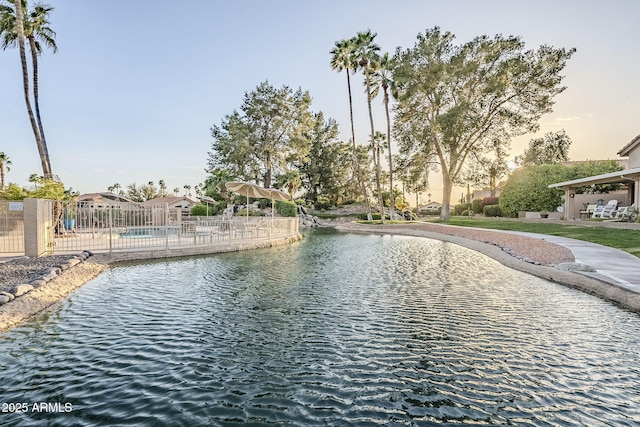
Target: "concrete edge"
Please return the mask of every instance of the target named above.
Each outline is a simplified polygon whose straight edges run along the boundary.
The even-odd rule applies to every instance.
[[[551,267],[532,264],[518,259],[510,255],[495,245],[453,235],[427,231],[397,228],[385,228],[379,225],[373,226],[362,224],[351,223],[347,225],[341,225],[334,227],[341,232],[365,234],[388,234],[403,235],[428,238],[456,244],[481,253],[490,257],[508,267],[560,284],[597,296],[607,301],[612,302],[621,308],[640,314],[640,294],[613,283],[583,274],[579,272],[561,271]]]

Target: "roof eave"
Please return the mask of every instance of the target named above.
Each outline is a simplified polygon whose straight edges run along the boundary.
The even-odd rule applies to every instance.
[[[640,167],[620,171],[588,177],[579,179],[552,184],[547,187],[552,188],[577,187],[589,185],[612,183],[623,181],[632,181],[636,179],[640,179]]]

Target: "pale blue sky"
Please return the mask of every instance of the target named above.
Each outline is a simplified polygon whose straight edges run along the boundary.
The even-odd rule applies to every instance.
[[[413,46],[417,34],[435,26],[455,34],[460,44],[482,34],[519,35],[531,50],[542,44],[578,49],[564,72],[567,90],[556,99],[555,113],[543,117],[539,134],[520,137],[512,143],[511,157],[520,154],[532,137],[564,128],[573,141],[570,155],[573,160],[615,158],[617,151],[640,132],[639,81],[640,0],[593,1],[589,0],[419,1],[334,0],[318,2],[294,1],[135,0],[125,1],[50,0],[55,9],[51,17],[52,28],[57,32],[58,54],[45,53],[40,60],[41,109],[54,172],[69,186],[82,192],[104,191],[112,184],[144,183],[164,179],[170,189],[202,183],[211,140],[209,128],[241,104],[243,94],[265,80],[278,87],[284,84],[309,91],[314,100],[311,108],[337,120],[343,139],[348,140],[348,109],[345,74],[332,71],[328,63],[334,42],[368,29],[378,33],[376,40],[384,52]],[[30,173],[42,173],[22,94],[18,50],[0,51],[0,151],[6,152],[14,163],[6,179],[24,186]],[[355,109],[359,141],[364,141],[368,132],[365,97],[357,79]],[[441,199],[437,174],[432,181],[432,200]],[[382,102],[376,101],[378,128],[383,129]]]

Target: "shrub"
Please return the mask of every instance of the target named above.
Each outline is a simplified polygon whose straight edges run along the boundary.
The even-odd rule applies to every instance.
[[[483,212],[484,216],[491,217],[498,217],[502,216],[502,213],[499,204],[494,204],[490,205],[485,205],[483,208]]]
[[[557,206],[561,205],[562,190],[547,187],[551,184],[564,181],[567,175],[567,167],[559,164],[549,164],[532,166],[515,170],[508,179],[501,193],[499,201],[500,207],[503,215],[511,217],[516,217],[519,211],[539,211],[544,210],[555,211]]]
[[[462,204],[456,205],[454,208],[454,214],[457,215],[464,215],[464,211],[467,211],[471,208],[470,207],[470,204],[464,203]],[[467,213],[468,216],[468,211]]]
[[[295,217],[297,214],[297,203],[290,201],[277,201],[275,207],[278,214],[284,217]]]
[[[326,210],[331,209],[332,205],[329,199],[324,197],[319,197],[315,203],[313,207],[317,210]]]
[[[263,211],[259,210],[254,210],[250,209],[249,212],[249,216],[263,216],[265,215]],[[240,210],[234,215],[241,217],[244,216],[247,216],[247,210],[248,209],[244,208]]]
[[[361,213],[357,215],[357,218],[360,220],[364,220],[364,221],[368,220],[367,213]],[[374,213],[376,212],[372,213],[372,219],[375,220],[381,220],[381,216],[380,213]],[[390,219],[389,215],[385,215],[385,219]]]

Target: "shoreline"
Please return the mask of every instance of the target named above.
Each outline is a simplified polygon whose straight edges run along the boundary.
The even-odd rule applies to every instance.
[[[394,234],[428,238],[453,243],[484,254],[508,267],[588,293],[614,303],[623,309],[640,313],[640,294],[628,290],[580,273],[554,268],[558,264],[570,264],[575,260],[570,250],[559,245],[539,239],[491,230],[484,230],[425,223],[414,223],[387,225],[368,225],[351,222],[324,225],[342,232],[372,234]],[[110,254],[97,254],[64,271],[46,283],[0,306],[0,333],[9,330],[60,301],[111,266],[122,262],[209,255],[217,253],[241,251],[290,244],[300,240],[302,236],[298,234],[297,238],[287,238],[269,241],[222,245],[208,248],[187,248],[170,251],[135,251]],[[59,256],[37,258],[39,266],[50,260],[49,268],[59,263]]]
[[[545,265],[537,258],[554,246],[556,253],[560,254],[572,251],[559,245],[536,238],[491,230],[468,229],[464,227],[422,223],[385,225],[387,226],[352,223],[338,224],[335,228],[342,232],[374,234],[394,234],[428,238],[453,243],[484,254],[506,266],[598,297],[615,304],[620,308],[640,314],[640,294],[615,285],[581,273],[579,269],[573,270],[558,269],[552,264]],[[506,250],[500,243],[509,242],[520,241],[520,249],[525,255]],[[571,264],[572,254],[571,259],[561,258],[557,264]],[[542,251],[535,250],[542,247]]]

